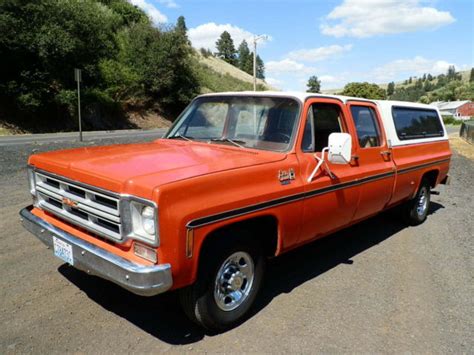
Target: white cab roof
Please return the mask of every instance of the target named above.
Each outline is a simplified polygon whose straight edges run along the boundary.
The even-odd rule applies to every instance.
[[[361,101],[374,102],[374,100],[369,100],[362,98],[351,97],[339,95],[331,95],[312,93],[293,91],[288,91],[284,92],[280,91],[240,91],[238,92],[225,92],[205,94],[199,96],[262,96],[285,97],[293,97],[298,99],[302,102],[304,102],[309,98],[319,97],[328,98],[332,98],[340,100],[345,103],[350,100],[356,100]]]

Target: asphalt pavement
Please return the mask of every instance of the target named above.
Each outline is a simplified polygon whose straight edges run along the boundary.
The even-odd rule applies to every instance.
[[[30,144],[52,143],[71,142],[79,142],[79,132],[61,132],[59,133],[33,134],[10,135],[8,136],[0,136],[0,146]],[[167,131],[167,129],[152,129],[148,130],[135,129],[131,130],[101,131],[87,131],[83,132],[83,140],[85,143],[100,140],[119,139],[123,138],[144,139],[152,139],[161,138]]]
[[[64,264],[20,225],[18,211],[31,203],[26,180],[26,159],[33,152],[96,144],[127,143],[154,139],[154,134],[146,137],[134,134],[127,137],[89,141],[81,144],[72,140],[53,144],[50,140],[0,146],[0,353],[113,353],[197,352],[333,353],[474,353],[474,253],[474,202],[473,198],[474,161],[455,153],[451,165],[452,185],[436,188],[441,193],[434,196],[427,221],[418,227],[408,227],[401,223],[396,210],[390,211],[271,261],[261,293],[249,319],[236,328],[220,335],[208,334],[189,322],[179,307],[175,292],[149,298],[136,296],[107,281],[88,275]]]

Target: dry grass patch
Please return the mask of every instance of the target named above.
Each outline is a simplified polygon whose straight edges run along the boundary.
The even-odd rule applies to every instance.
[[[471,145],[461,138],[460,139],[459,135],[456,133],[450,135],[450,146],[460,154],[470,159],[474,160],[474,145]]]

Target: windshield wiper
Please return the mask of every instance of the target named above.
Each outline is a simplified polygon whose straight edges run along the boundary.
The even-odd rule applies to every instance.
[[[193,137],[185,136],[179,133],[178,133],[173,136],[167,138],[170,139],[174,139],[178,138],[188,141],[193,141]]]
[[[233,144],[238,147],[242,148],[246,148],[241,144],[246,144],[246,142],[241,140],[233,140],[229,138],[214,138],[209,141],[214,142],[228,142]]]

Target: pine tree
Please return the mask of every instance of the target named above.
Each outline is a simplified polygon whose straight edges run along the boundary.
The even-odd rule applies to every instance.
[[[395,84],[393,81],[389,83],[387,87],[387,95],[390,96],[394,94],[395,90]]]
[[[187,32],[187,27],[186,25],[184,16],[179,16],[177,20],[176,26],[176,30],[179,32],[186,34]]]
[[[321,89],[321,82],[318,78],[317,76],[312,76],[308,79],[307,86],[307,92],[314,93],[320,93]]]
[[[456,72],[455,67],[454,65],[450,65],[447,72],[447,79],[448,81],[455,80],[456,78]]]
[[[429,81],[425,81],[424,86],[423,88],[425,92],[428,92],[432,90],[433,88],[433,84]]]
[[[427,75],[427,80],[430,81],[434,80],[433,79],[433,76],[430,74]]]
[[[229,32],[224,31],[216,42],[217,53],[216,53],[218,57],[231,64],[234,65],[237,63],[236,50],[231,36]]]
[[[191,44],[187,36],[187,28],[184,16],[179,16],[175,27],[176,32],[180,35],[184,37],[185,41],[188,45],[192,45]]]
[[[264,63],[260,56],[258,55],[257,54],[256,61],[256,77],[263,80],[265,79],[265,68]]]
[[[417,89],[421,89],[423,87],[423,83],[421,78],[419,79],[415,82],[415,88]]]
[[[250,51],[248,45],[248,43],[244,40],[243,40],[238,49],[238,67],[243,71],[251,75],[253,74],[253,55]]]
[[[470,75],[469,83],[470,82],[474,82],[474,68],[471,68]]]

